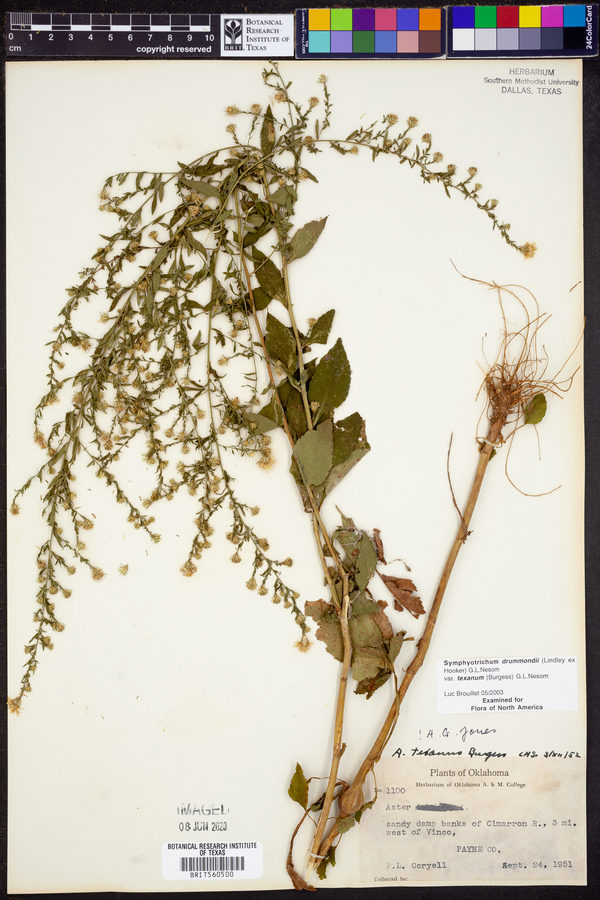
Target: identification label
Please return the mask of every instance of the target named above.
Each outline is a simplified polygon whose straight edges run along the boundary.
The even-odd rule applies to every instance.
[[[573,656],[525,657],[486,658],[469,660],[445,660],[437,662],[437,710],[441,714],[531,711],[553,711],[574,710],[578,709],[577,686],[577,659]]]
[[[184,841],[165,843],[162,848],[162,875],[165,880],[207,880],[225,881],[233,879],[259,879],[263,874],[263,853],[262,844],[258,842],[212,842]]]
[[[586,876],[585,859],[585,760],[577,755],[569,759],[509,757],[484,764],[459,760],[383,759],[378,766],[378,801],[361,820],[361,881],[372,886],[398,883],[431,884],[584,884]]]
[[[222,58],[233,57],[259,58],[284,57],[294,56],[294,18],[293,14],[268,15],[224,14],[221,18],[221,54]]]

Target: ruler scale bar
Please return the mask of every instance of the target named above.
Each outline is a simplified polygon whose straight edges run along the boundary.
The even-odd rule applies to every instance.
[[[50,31],[62,29],[77,31],[89,31],[98,28],[104,28],[112,31],[121,32],[144,28],[153,32],[167,32],[184,28],[194,32],[211,31],[210,14],[169,15],[115,14],[53,14],[9,13],[9,29],[13,31],[23,29],[41,31]]]

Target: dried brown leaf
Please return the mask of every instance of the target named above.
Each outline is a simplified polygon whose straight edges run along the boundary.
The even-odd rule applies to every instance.
[[[399,611],[406,610],[416,618],[425,613],[425,610],[422,604],[419,596],[414,593],[417,589],[413,582],[409,579],[386,575],[379,573],[384,583],[394,597],[394,603],[395,609]]]
[[[382,633],[383,638],[388,641],[392,639],[393,635],[393,629],[387,615],[384,611],[384,608],[388,605],[383,601],[378,601],[379,610],[376,613],[372,614],[372,618],[378,626]]]
[[[385,559],[383,546],[382,541],[380,535],[380,529],[375,528],[373,531],[373,535],[377,554],[379,560],[383,565],[387,564]]]

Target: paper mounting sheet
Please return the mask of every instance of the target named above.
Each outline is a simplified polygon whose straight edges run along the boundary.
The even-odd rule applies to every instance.
[[[261,890],[292,888],[285,869],[290,837],[302,811],[286,793],[297,761],[307,776],[325,777],[329,767],[339,665],[318,640],[300,654],[296,624],[286,610],[247,590],[248,565],[232,565],[225,518],[192,579],[180,576],[193,528],[194,502],[183,496],[157,510],[158,546],[132,528],[112,496],[82,465],[73,489],[94,526],[85,541],[106,576],[95,583],[83,569],[72,577],[73,597],[56,601],[65,629],[42,656],[20,714],[10,725],[9,892]],[[296,210],[297,224],[329,217],[312,254],[294,263],[290,278],[300,323],[336,308],[331,342],[341,336],[352,367],[352,386],[342,414],[362,412],[372,450],[327,500],[322,515],[333,530],[341,512],[370,533],[380,528],[388,560],[405,560],[427,611],[459,522],[447,476],[459,507],[466,501],[477,460],[484,369],[497,355],[502,326],[498,294],[474,280],[524,286],[550,316],[539,347],[549,358],[548,374],[566,378],[581,365],[582,283],[581,63],[563,60],[516,64],[510,61],[280,64],[302,102],[319,92],[318,77],[326,73],[333,102],[331,137],[340,137],[389,113],[418,119],[414,141],[429,132],[446,163],[477,168],[483,197],[498,199],[498,215],[518,243],[535,242],[538,252],[529,260],[503,242],[484,213],[391,159],[327,151],[306,159],[319,183],[305,182]],[[582,371],[562,398],[549,392],[547,415],[537,428],[522,428],[493,461],[466,544],[457,565],[425,663],[406,695],[397,726],[367,787],[379,800],[344,837],[325,886],[374,887],[396,884],[585,884],[585,666],[583,568],[583,436]],[[225,143],[226,106],[274,103],[254,62],[95,62],[7,64],[9,496],[39,469],[44,454],[33,441],[33,411],[44,392],[49,346],[68,288],[118,222],[98,209],[98,194],[107,176],[124,171],[168,171]],[[309,526],[290,475],[288,447],[279,435],[272,440],[277,464],[267,473],[248,458],[232,463],[239,495],[262,509],[256,521],[278,559],[294,557],[288,580],[303,602],[327,597]],[[9,689],[16,694],[37,593],[36,551],[45,540],[39,482],[35,481],[9,522]],[[349,777],[368,750],[392,699],[390,683],[370,698],[349,694],[340,776]],[[147,472],[138,456],[124,476],[136,500],[147,490]],[[303,871],[312,826],[306,822],[295,843],[295,866]],[[93,300],[82,314],[93,339],[104,307]],[[393,622],[418,640],[422,622],[392,611]],[[398,669],[407,667],[415,645],[406,644]],[[404,561],[385,571],[406,576]]]

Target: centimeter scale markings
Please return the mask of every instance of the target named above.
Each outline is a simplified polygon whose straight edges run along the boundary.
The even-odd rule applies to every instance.
[[[146,58],[154,56],[193,57],[220,56],[220,38],[221,16],[208,14],[85,14],[29,13],[9,12],[6,17],[7,51],[9,56],[93,56]]]

